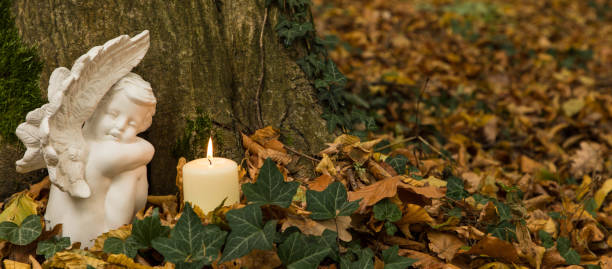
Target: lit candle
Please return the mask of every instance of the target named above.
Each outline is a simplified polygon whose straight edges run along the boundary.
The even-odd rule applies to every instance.
[[[232,160],[224,158],[213,157],[212,139],[209,139],[207,153],[207,158],[203,158],[191,161],[187,163],[183,166],[183,182],[184,200],[199,206],[205,213],[212,211],[226,198],[225,205],[230,205],[240,201],[240,187],[238,177],[238,170],[237,163]]]

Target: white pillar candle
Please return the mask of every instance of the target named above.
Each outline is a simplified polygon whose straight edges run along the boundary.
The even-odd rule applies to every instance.
[[[183,182],[184,200],[198,206],[206,213],[214,210],[226,198],[225,205],[230,205],[240,201],[240,187],[238,177],[238,170],[237,163],[229,159],[216,157],[212,157],[212,140],[209,140],[207,158],[203,158],[191,161],[187,163],[183,166]]]

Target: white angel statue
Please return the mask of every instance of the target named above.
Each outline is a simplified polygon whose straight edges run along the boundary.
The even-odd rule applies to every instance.
[[[149,47],[149,34],[146,30],[132,38],[122,35],[107,42],[103,45],[94,47],[76,60],[71,70],[61,66],[54,70],[50,77],[48,92],[48,103],[28,113],[25,122],[18,126],[16,133],[27,149],[22,159],[16,162],[16,170],[23,173],[46,167],[52,184],[45,216],[49,229],[58,224],[63,224],[62,235],[70,237],[72,242],[80,242],[87,247],[93,244],[92,240],[103,233],[130,222],[136,213],[145,206],[148,186],[145,166],[152,158],[155,150],[151,144],[136,135],[150,127],[155,110],[156,100],[149,83],[130,71],[142,60]]]

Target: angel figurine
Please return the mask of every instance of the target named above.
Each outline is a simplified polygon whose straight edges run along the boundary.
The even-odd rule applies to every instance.
[[[62,235],[70,237],[72,242],[81,242],[84,247],[92,246],[94,239],[103,233],[129,223],[137,212],[145,206],[148,188],[146,166],[152,158],[155,150],[151,144],[136,135],[150,127],[155,110],[156,100],[150,84],[136,74],[130,72],[143,58],[149,48],[149,34],[146,30],[132,38],[122,35],[90,50],[76,60],[71,70],[61,66],[54,70],[50,77],[48,92],[48,103],[28,113],[25,122],[18,126],[16,133],[27,149],[22,159],[16,162],[17,171],[22,173],[46,167],[52,184],[45,216],[49,228],[62,223]]]

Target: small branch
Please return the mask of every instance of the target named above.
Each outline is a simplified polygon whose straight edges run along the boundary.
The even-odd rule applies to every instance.
[[[395,142],[388,145],[383,146],[379,148],[374,149],[374,151],[379,151],[402,143],[411,141],[417,138],[416,136],[413,136],[408,138],[402,139],[400,140]]]
[[[448,160],[452,160],[453,159],[444,154],[428,142],[423,138],[420,136],[418,136],[418,139],[423,143],[426,145],[432,150],[441,156],[447,158]]]
[[[315,158],[298,151],[288,146],[284,145],[284,148],[292,152],[293,153],[301,156],[316,162],[317,162],[321,161]]]
[[[258,129],[264,128],[264,124],[261,109],[260,98],[260,94],[262,90],[263,86],[263,82],[265,71],[265,53],[263,45],[263,37],[268,14],[268,7],[265,8],[264,16],[261,28],[260,38],[259,39],[260,59],[260,63],[261,73],[258,82],[258,87],[256,93],[255,101],[256,105],[258,121],[259,126]]]

